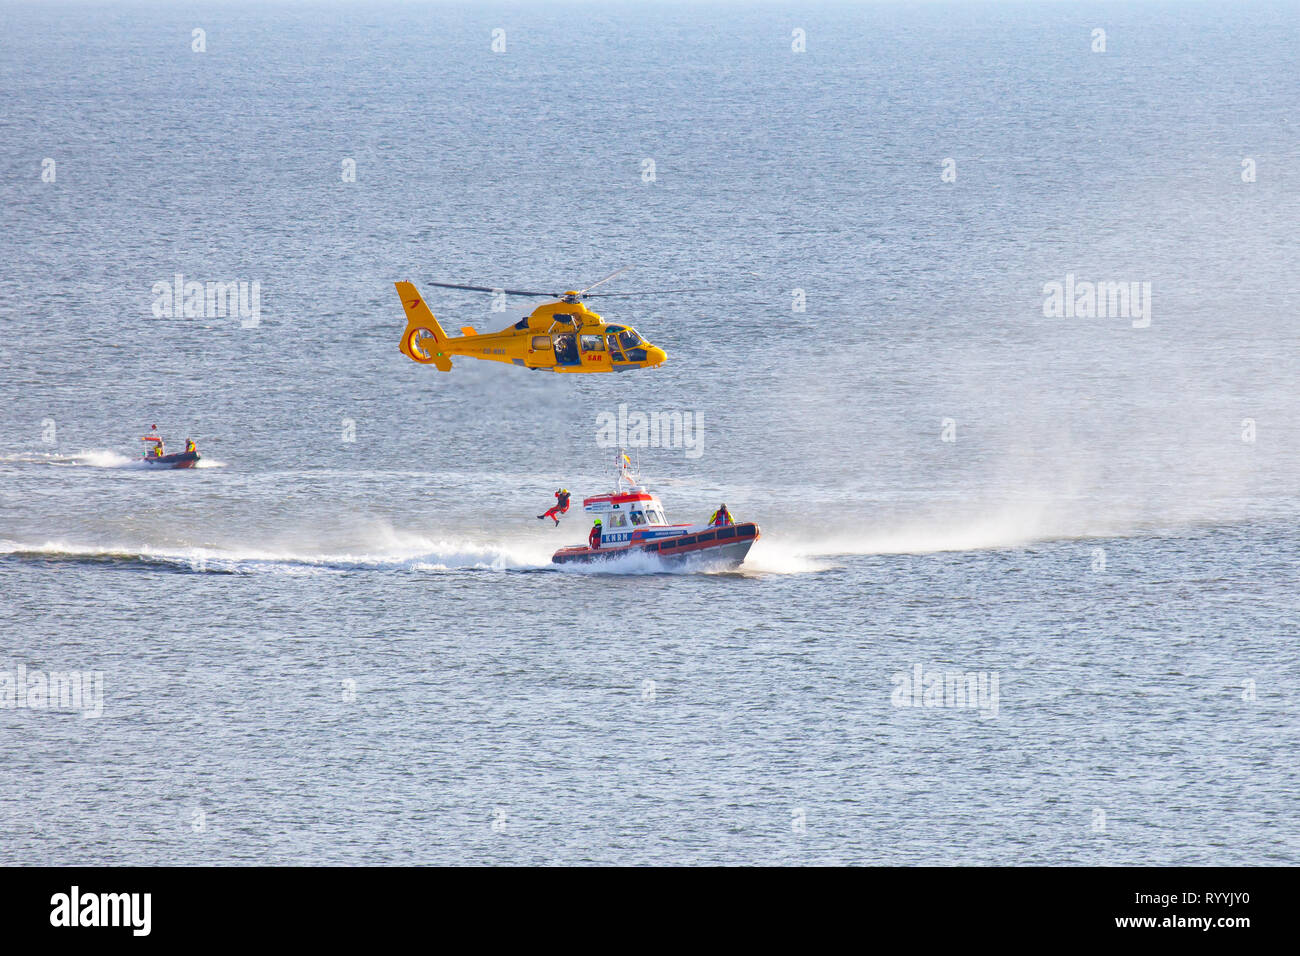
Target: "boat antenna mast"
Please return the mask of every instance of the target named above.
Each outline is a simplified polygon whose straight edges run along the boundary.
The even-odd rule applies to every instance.
[[[615,467],[616,471],[616,492],[621,491],[625,481],[629,489],[637,485],[637,475],[633,472],[631,460],[622,447],[618,447],[616,451]],[[638,466],[639,464],[639,453],[638,455]]]

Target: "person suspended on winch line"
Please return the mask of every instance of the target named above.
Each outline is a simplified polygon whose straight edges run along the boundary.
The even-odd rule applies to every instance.
[[[555,523],[554,526],[558,526],[559,522],[559,516],[568,512],[571,494],[567,489],[561,488],[554,493],[557,500],[556,504],[542,514],[537,516],[540,520],[550,516]]]

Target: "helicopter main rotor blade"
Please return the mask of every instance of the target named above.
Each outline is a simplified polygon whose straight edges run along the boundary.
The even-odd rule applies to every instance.
[[[707,289],[679,289],[677,290],[664,290],[642,291],[615,293],[597,293],[587,297],[615,297],[636,296],[661,295],[683,293],[690,293],[708,291]]]
[[[633,266],[629,265],[622,268],[580,291],[578,295],[584,295],[593,289],[616,277],[629,270]]]
[[[463,290],[491,293],[502,292],[509,295],[554,298],[561,298],[561,296],[550,292],[529,291],[446,283],[440,282],[429,282],[425,283],[432,286]]]

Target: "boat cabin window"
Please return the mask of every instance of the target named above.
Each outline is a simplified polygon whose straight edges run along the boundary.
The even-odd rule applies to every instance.
[[[551,347],[551,340],[549,336],[545,335],[533,335],[531,342],[531,348],[535,350],[549,350]]]
[[[627,523],[625,514],[617,512],[612,512],[603,520],[604,527],[611,528],[618,528],[625,527]]]
[[[586,352],[599,351],[605,351],[605,346],[603,338],[599,335],[582,335],[580,339],[582,351]]]
[[[639,510],[634,510],[630,512],[630,517],[632,525],[637,526],[647,523],[643,512]]]
[[[643,341],[637,332],[632,329],[627,329],[619,333],[619,340],[624,348],[631,348],[640,345]]]
[[[646,514],[647,520],[650,525],[663,525],[666,523],[661,511],[651,508],[646,510]]]

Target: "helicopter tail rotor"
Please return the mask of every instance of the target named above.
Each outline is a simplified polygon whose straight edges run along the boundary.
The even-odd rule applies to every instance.
[[[421,364],[432,364],[443,372],[450,371],[452,367],[451,361],[441,348],[449,339],[414,285],[409,282],[398,282],[394,284],[400,296],[408,321],[399,348],[411,360]]]

